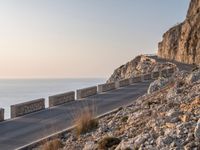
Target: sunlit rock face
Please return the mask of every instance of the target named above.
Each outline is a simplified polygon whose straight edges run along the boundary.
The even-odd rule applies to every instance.
[[[144,55],[139,55],[132,60],[116,69],[107,82],[110,83],[110,82],[114,82],[125,79],[134,77],[139,76],[143,74],[147,74],[152,72],[159,71],[162,69],[166,69],[172,67],[176,66],[175,65],[171,63],[165,62],[167,63],[162,63],[162,64],[156,61],[156,60]]]
[[[200,64],[200,0],[191,0],[188,12],[186,18],[184,22],[177,25],[168,30],[163,36],[163,40],[158,44],[158,56],[163,58],[170,59],[174,59],[178,61],[191,64],[195,63],[196,64]]]

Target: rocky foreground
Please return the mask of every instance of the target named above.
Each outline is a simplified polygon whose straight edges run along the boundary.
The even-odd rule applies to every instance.
[[[78,136],[73,132],[66,134],[61,140],[64,146],[63,146],[62,150],[131,150],[173,150],[200,150],[200,69],[196,68],[191,72],[181,72],[177,71],[172,77],[167,79],[162,77],[152,83],[149,88],[148,94],[142,96],[138,99],[131,105],[120,109],[115,113],[106,116],[100,119],[98,127],[91,131]]]

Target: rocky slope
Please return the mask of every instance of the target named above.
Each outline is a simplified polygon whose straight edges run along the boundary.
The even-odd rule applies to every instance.
[[[61,140],[64,145],[63,150],[129,150],[134,150],[138,149],[143,150],[170,150],[168,149],[176,150],[200,150],[200,69],[197,69],[192,72],[181,72],[177,71],[172,77],[164,80],[159,79],[148,87],[153,89],[148,94],[144,95],[137,100],[131,105],[120,109],[116,112],[100,119],[98,127],[90,132],[77,136],[72,132],[66,134]],[[157,86],[164,85],[159,88],[151,88]]]
[[[142,55],[135,57],[133,60],[118,68],[117,68],[108,80],[107,82],[113,82],[128,78],[129,78],[141,75],[142,74],[147,74],[152,72],[153,71],[157,71],[161,69],[163,69],[174,66],[174,64],[168,63],[161,64],[161,63],[156,62],[156,60],[151,58],[144,55]]]
[[[193,64],[193,63],[200,64],[200,0],[191,0],[188,12],[186,18],[184,22],[173,27],[163,35],[163,41],[159,43],[158,48],[158,56],[169,59],[174,59],[178,61]]]

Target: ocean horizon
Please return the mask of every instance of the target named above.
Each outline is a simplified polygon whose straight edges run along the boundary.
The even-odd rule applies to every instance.
[[[4,108],[5,110],[5,119],[9,119],[10,117],[10,106],[16,104],[30,101],[36,99],[40,98],[44,98],[46,99],[45,104],[46,108],[48,105],[48,97],[52,95],[58,94],[71,91],[74,91],[78,89],[96,85],[101,84],[106,82],[106,78],[56,78],[52,79],[48,78],[37,78],[29,79],[25,78],[27,79],[0,79],[0,108]]]

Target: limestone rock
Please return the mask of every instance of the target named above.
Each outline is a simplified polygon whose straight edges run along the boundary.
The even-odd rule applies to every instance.
[[[182,62],[193,64],[193,63],[200,64],[200,0],[191,0],[191,1],[187,15],[185,21],[173,27],[169,30],[163,35],[163,40],[158,45],[158,56],[164,58],[169,59],[173,59]]]
[[[200,69],[196,70],[189,75],[187,79],[186,79],[188,83],[192,83],[197,81],[200,80]]]
[[[160,79],[156,80],[150,84],[150,85],[148,89],[148,94],[150,94],[156,91],[157,91],[162,88],[166,85],[167,85],[168,82],[169,84],[169,80],[165,78],[158,78]]]
[[[150,73],[154,71],[160,71],[162,69],[166,69],[172,67],[177,67],[173,64],[168,62],[162,64],[157,62],[156,61],[156,60],[151,58],[144,55],[142,55],[135,57],[133,60],[118,68],[117,68],[108,80],[107,82],[109,83],[111,82],[115,82],[120,80],[129,78],[142,75],[142,74],[146,74]]]
[[[138,135],[136,138],[135,136],[135,140],[134,144],[135,146],[139,146],[145,142],[149,137],[149,134],[142,134]]]
[[[94,142],[89,141],[91,142],[86,142],[85,146],[84,146],[83,150],[95,150],[97,147]]]
[[[200,140],[200,118],[197,123],[197,126],[196,126],[194,134],[196,139]]]
[[[126,149],[130,150],[133,150],[134,146],[133,144],[133,140],[131,139],[127,140],[129,141],[121,141],[121,142],[117,147],[115,150],[128,150]]]
[[[159,146],[157,147],[164,147],[171,144],[173,142],[173,138],[169,136],[164,136],[166,137],[161,136],[157,138],[159,139],[156,140],[157,145]]]

